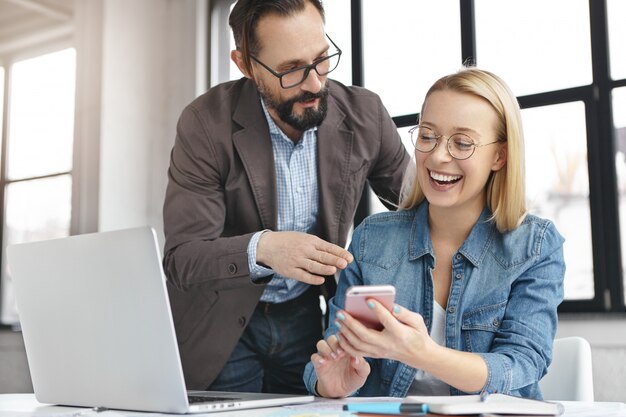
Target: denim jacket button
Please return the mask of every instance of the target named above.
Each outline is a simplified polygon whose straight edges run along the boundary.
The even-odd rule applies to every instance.
[[[463,257],[459,254],[457,254],[456,257],[457,260],[461,260],[462,258]]]
[[[449,307],[448,310],[449,313],[454,313],[456,311],[455,307]]]
[[[455,277],[457,280],[462,279],[463,275],[461,273],[457,273],[455,276]]]
[[[499,327],[500,323],[498,319],[494,319],[492,323],[495,327]]]

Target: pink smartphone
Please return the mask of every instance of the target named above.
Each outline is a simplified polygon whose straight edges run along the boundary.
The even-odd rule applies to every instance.
[[[379,330],[383,328],[373,310],[367,306],[367,300],[372,298],[378,301],[390,311],[392,310],[395,299],[395,287],[391,285],[364,285],[362,286],[355,286],[349,287],[346,293],[345,306],[345,310],[351,315],[357,319],[367,327]]]

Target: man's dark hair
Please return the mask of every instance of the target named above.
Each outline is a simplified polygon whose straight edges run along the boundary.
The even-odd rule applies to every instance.
[[[260,46],[256,31],[259,20],[264,16],[273,13],[283,16],[289,16],[302,11],[308,3],[312,4],[319,12],[322,18],[325,18],[323,5],[320,0],[238,0],[233,9],[229,17],[229,24],[232,29],[235,42],[237,49],[241,52],[245,69],[250,73],[251,71],[251,61],[250,56],[258,54]]]

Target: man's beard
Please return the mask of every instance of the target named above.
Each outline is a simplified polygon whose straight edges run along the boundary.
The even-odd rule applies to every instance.
[[[261,96],[268,108],[275,110],[281,120],[295,129],[300,131],[304,131],[320,125],[326,116],[328,105],[328,85],[326,85],[317,93],[305,92],[298,96],[282,102],[268,93],[264,86],[258,84],[258,89]],[[298,115],[294,114],[293,109],[295,103],[309,101],[315,99],[319,99],[318,108],[305,108],[302,115]]]

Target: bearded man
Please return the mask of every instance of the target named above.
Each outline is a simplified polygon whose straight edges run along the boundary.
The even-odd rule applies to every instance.
[[[169,179],[164,206],[165,247],[164,264],[183,368],[188,389],[286,393],[306,393],[301,375],[324,329],[319,296],[332,297],[336,287],[335,277],[353,258],[344,248],[366,181],[389,209],[398,203],[403,174],[410,159],[391,119],[377,95],[362,88],[345,86],[327,78],[340,62],[341,50],[325,32],[324,11],[320,0],[238,0],[229,18],[237,47],[230,56],[245,76],[239,80],[217,85],[188,105],[180,116],[168,174]]]

